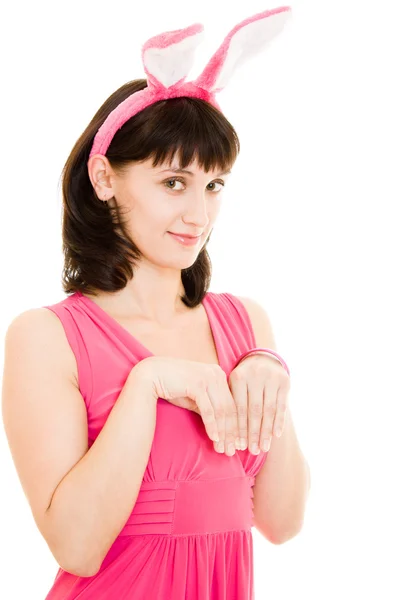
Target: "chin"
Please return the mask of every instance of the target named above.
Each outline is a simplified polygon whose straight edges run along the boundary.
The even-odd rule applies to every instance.
[[[162,258],[158,259],[154,257],[150,262],[154,263],[161,267],[179,270],[191,268],[190,267],[194,264],[198,258],[200,252],[197,252],[190,256],[182,256],[180,259],[175,257],[173,258],[171,257],[169,261],[165,254]]]

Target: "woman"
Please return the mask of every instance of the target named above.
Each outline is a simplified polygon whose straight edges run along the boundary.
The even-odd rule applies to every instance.
[[[255,303],[229,293],[210,293],[211,266],[206,247],[219,212],[223,191],[240,149],[236,132],[217,106],[212,90],[203,83],[214,73],[214,90],[220,88],[222,72],[206,68],[194,87],[180,88],[182,77],[172,82],[177,66],[166,71],[173,51],[181,68],[201,28],[194,26],[150,39],[143,50],[170,49],[162,77],[151,52],[143,60],[148,77],[125,84],[108,98],[76,143],[63,169],[63,288],[67,298],[55,304],[27,311],[14,319],[7,332],[3,395],[3,419],[16,466],[37,525],[60,567],[46,599],[155,598],[182,599],[253,598],[252,525],[277,544],[296,534],[301,525],[308,482],[307,468],[288,420],[276,454],[285,454],[286,472],[278,462],[281,477],[297,474],[297,508],[281,527],[282,498],[266,510],[265,491],[278,478],[278,468],[263,469],[269,445],[260,451],[262,439],[283,426],[283,409],[274,418],[251,415],[243,374],[267,373],[281,383],[281,405],[289,389],[286,369],[269,353],[247,356],[256,346],[274,347],[272,332],[264,338],[266,320]],[[241,24],[241,28],[283,15],[283,9],[261,13]],[[121,118],[121,108],[139,100],[143,103]],[[235,55],[240,38],[231,34],[229,47]],[[230,64],[226,54],[220,58],[220,66]],[[242,379],[231,377],[240,370]],[[235,449],[230,444],[240,436]]]

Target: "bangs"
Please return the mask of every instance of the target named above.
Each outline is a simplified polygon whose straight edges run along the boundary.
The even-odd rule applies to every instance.
[[[135,276],[135,267],[144,258],[141,250],[134,242],[124,208],[116,202],[109,206],[100,201],[89,175],[87,164],[95,136],[109,114],[122,102],[135,93],[147,87],[147,79],[138,79],[126,83],[111,95],[98,110],[75,144],[64,166],[62,174],[62,244],[64,259],[62,282],[64,293],[71,294],[77,291],[97,295],[102,291],[112,293],[123,289]],[[130,118],[114,135],[106,152],[106,156],[112,168],[118,173],[129,172],[133,162],[151,161],[155,167],[163,163],[171,167],[175,157],[179,157],[179,167],[184,169],[196,161],[203,171],[228,171],[232,169],[240,150],[239,141],[236,131],[220,110],[207,101],[197,98],[186,96],[161,100],[150,105]],[[212,274],[212,266],[207,247],[211,231],[195,261],[180,273],[185,292],[181,297],[183,304],[191,309],[201,304],[209,288]]]
[[[200,168],[207,172],[211,170],[227,171],[232,168],[240,151],[239,139],[233,127],[223,114],[210,104],[198,98],[179,97],[166,100],[162,100],[147,107],[127,122],[116,135],[115,138],[124,136],[124,140],[128,156],[124,156],[125,160],[145,161],[152,157],[152,166],[156,167],[162,164],[171,165],[177,155],[180,168],[187,168],[194,160],[198,162]],[[114,141],[121,147],[121,138]],[[112,151],[106,155],[112,157]]]

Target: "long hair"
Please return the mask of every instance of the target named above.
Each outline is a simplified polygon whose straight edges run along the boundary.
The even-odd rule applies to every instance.
[[[119,207],[106,205],[98,199],[89,177],[87,163],[95,134],[110,112],[131,94],[147,87],[147,79],[137,79],[122,86],[105,101],[75,144],[62,170],[62,244],[64,259],[62,286],[65,293],[84,292],[97,296],[98,291],[111,292],[121,290],[134,275],[134,266],[140,260],[141,252],[131,238]],[[154,167],[166,161],[170,165],[176,153],[179,157],[179,165],[184,169],[195,157],[201,167],[207,172],[211,169],[227,170],[232,167],[240,151],[239,139],[233,127],[223,114],[209,103],[198,98],[180,97],[159,101],[147,107],[132,117],[116,132],[106,153],[108,161],[117,174],[121,174],[135,161],[144,161],[152,157]],[[201,302],[209,288],[211,277],[211,262],[206,248],[211,232],[196,260],[189,268],[181,270],[181,278],[185,292],[181,299],[185,305],[192,308]]]

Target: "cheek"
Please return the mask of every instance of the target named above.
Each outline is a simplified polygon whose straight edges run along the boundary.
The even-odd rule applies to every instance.
[[[143,239],[158,238],[174,227],[173,226],[179,217],[179,212],[171,204],[164,202],[156,202],[154,198],[146,203],[141,203],[140,205],[136,205],[134,210],[132,210],[130,219],[132,231],[138,239]]]
[[[213,224],[218,217],[220,210],[221,206],[221,202],[217,200],[217,202],[210,206],[208,213],[209,218],[210,222],[210,225]]]

